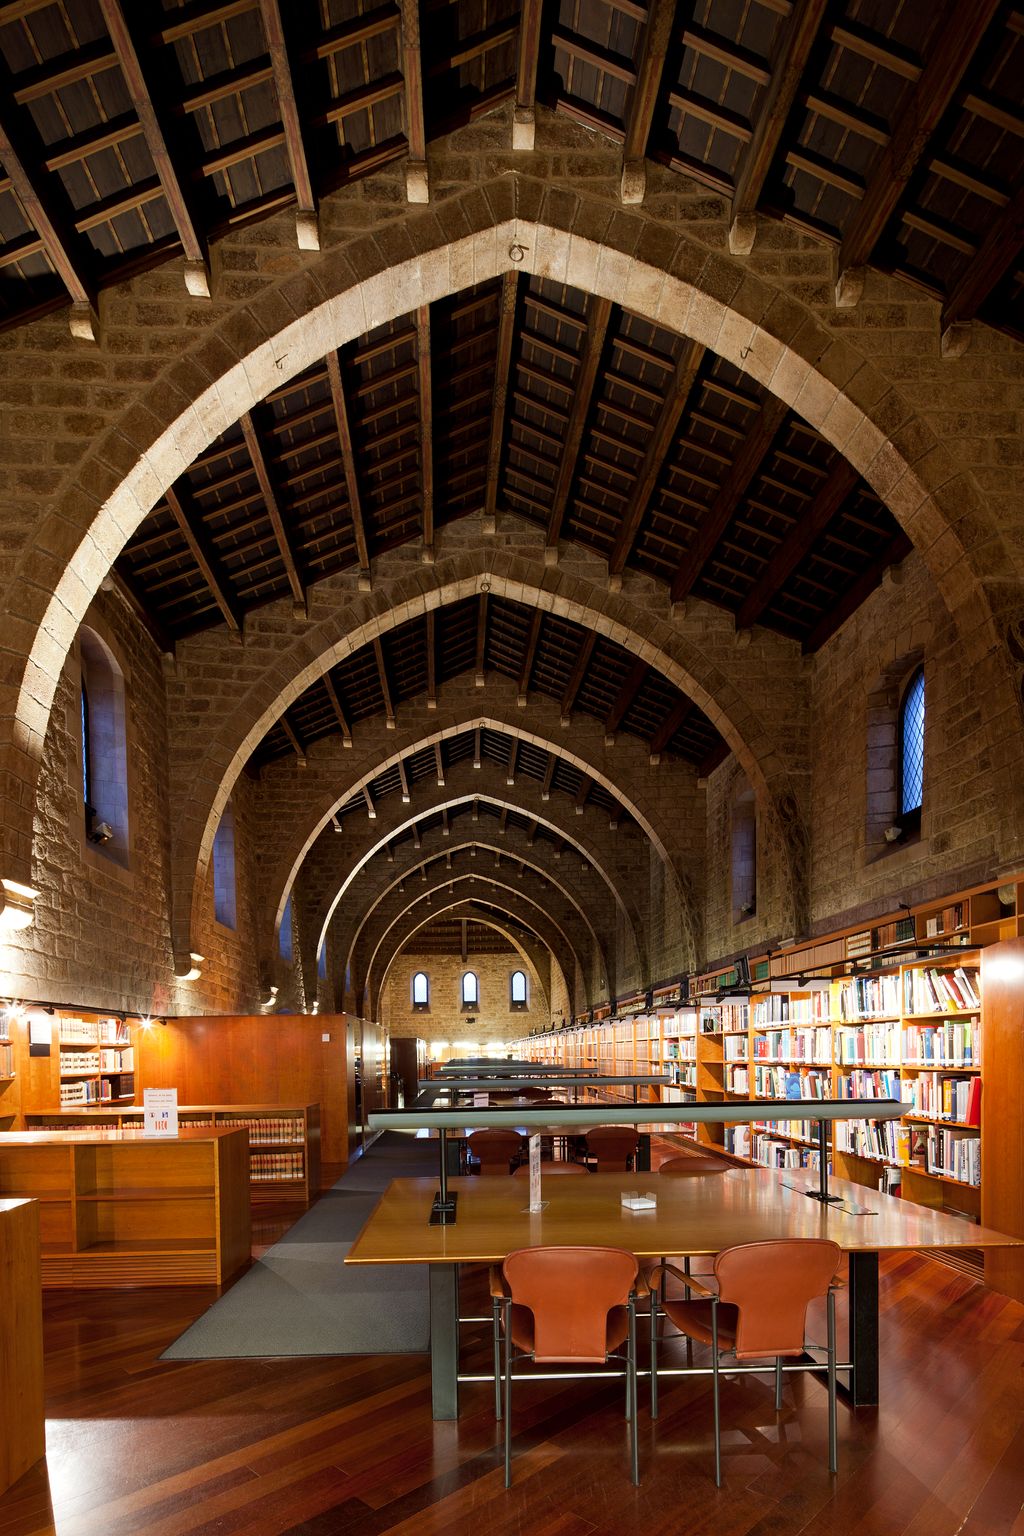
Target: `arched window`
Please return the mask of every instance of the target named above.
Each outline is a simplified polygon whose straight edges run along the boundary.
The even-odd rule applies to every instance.
[[[78,635],[81,668],[79,710],[81,741],[82,802],[87,840],[117,862],[127,867],[129,843],[125,688],[123,674],[108,646],[91,630],[83,627]]]
[[[282,916],[279,934],[279,952],[283,960],[289,965],[293,963],[292,899],[289,894]]]
[[[525,972],[521,970],[512,971],[510,979],[510,1000],[511,1008],[515,1010],[525,1010],[528,1006],[528,998],[527,977]]]
[[[216,922],[232,929],[236,927],[235,831],[233,807],[230,799],[225,808],[215,834],[213,849],[214,901]]]
[[[327,958],[326,943],[321,948],[318,956],[317,967],[317,974],[319,979],[326,980],[327,976]]]
[[[731,857],[730,870],[732,921],[737,924],[754,915],[756,910],[757,854],[756,804],[752,785],[744,778],[734,794],[731,805],[730,846]]]
[[[419,971],[412,976],[412,1004],[415,1009],[426,1009],[429,1005],[429,978],[425,972]]]
[[[462,975],[461,992],[462,1008],[467,1009],[477,1008],[479,1004],[479,985],[477,975],[471,971],[467,971]]]
[[[920,823],[923,794],[925,703],[924,669],[920,666],[912,675],[905,688],[899,709],[898,730],[898,791],[897,802],[899,823],[904,830],[916,828]]]

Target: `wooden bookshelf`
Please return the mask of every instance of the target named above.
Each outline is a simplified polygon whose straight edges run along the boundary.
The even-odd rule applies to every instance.
[[[321,1179],[320,1132],[320,1104],[294,1105],[193,1105],[179,1106],[179,1127],[198,1129],[216,1127],[245,1128],[249,1139],[250,1192],[253,1202],[300,1200],[308,1204],[319,1191]],[[31,1129],[76,1130],[142,1128],[143,1110],[137,1106],[124,1106],[119,1109],[74,1111],[57,1114],[29,1114],[25,1119]]]
[[[43,1287],[96,1288],[125,1285],[151,1286],[224,1283],[249,1260],[251,1247],[247,1133],[239,1129],[212,1127],[180,1130],[175,1138],[146,1138],[136,1130],[33,1131],[0,1135],[0,1197],[38,1201],[41,1250],[41,1279]]]
[[[0,1445],[0,1497],[45,1454],[42,1319],[40,1269],[39,1206],[34,1200],[0,1199],[0,1317]]]

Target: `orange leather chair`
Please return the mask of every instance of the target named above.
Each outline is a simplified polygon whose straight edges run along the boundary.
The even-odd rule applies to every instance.
[[[686,1176],[710,1173],[723,1173],[731,1166],[722,1159],[710,1155],[690,1154],[669,1159],[659,1165],[658,1171],[659,1175],[678,1176]]]
[[[636,1295],[647,1290],[635,1256],[620,1249],[597,1247],[537,1247],[511,1252],[500,1267],[491,1269],[491,1290],[493,1302],[496,1416],[504,1419],[505,1488],[511,1485],[511,1425],[513,1360],[529,1358],[538,1364],[605,1363],[625,1346],[626,1412],[630,1427],[631,1480],[638,1485]],[[504,1339],[504,1406],[498,1387],[502,1378],[500,1340]]]
[[[596,1162],[596,1172],[622,1172],[632,1167],[639,1141],[637,1132],[629,1126],[603,1126],[594,1128],[586,1134],[584,1156],[587,1163]]]
[[[471,1133],[465,1140],[467,1169],[471,1172],[474,1164],[479,1162],[479,1172],[484,1175],[500,1174],[507,1175],[512,1169],[513,1163],[518,1161],[522,1151],[522,1141],[516,1131],[500,1129],[482,1129]]]
[[[744,1362],[774,1359],[776,1410],[782,1407],[782,1371],[821,1370],[816,1361],[804,1362],[807,1308],[813,1300],[825,1296],[827,1316],[827,1361],[830,1473],[837,1471],[836,1347],[835,1296],[842,1253],[837,1243],[822,1239],[788,1239],[744,1244],[723,1251],[714,1259],[713,1287],[663,1261],[647,1278],[650,1289],[651,1415],[654,1420],[658,1412],[657,1357],[659,1313],[663,1313],[688,1339],[711,1346],[716,1484],[721,1487],[721,1452],[719,1380],[723,1357],[730,1373],[757,1373],[767,1367]],[[650,1283],[653,1274],[665,1270],[675,1276],[696,1299],[657,1299]]]

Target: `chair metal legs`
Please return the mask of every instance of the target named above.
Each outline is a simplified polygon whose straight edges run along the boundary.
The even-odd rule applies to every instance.
[[[775,1376],[775,1408],[778,1413],[782,1408],[783,1381],[782,1360],[782,1356],[776,1357]]]
[[[629,1410],[631,1451],[631,1480],[634,1486],[639,1486],[638,1442],[637,1346],[635,1302],[631,1296],[628,1306],[628,1316],[627,1401]]]
[[[511,1439],[512,1351],[511,1328],[511,1304],[506,1302],[504,1319],[505,1349],[504,1412],[504,1465],[506,1490],[511,1486]]]
[[[829,1471],[834,1475],[837,1471],[837,1403],[836,1380],[836,1339],[835,1294],[831,1287],[827,1295],[828,1360],[827,1378],[828,1388],[829,1440]]]
[[[714,1437],[715,1460],[715,1478],[716,1486],[721,1487],[722,1483],[721,1472],[721,1448],[719,1378],[718,1315],[718,1306],[717,1299],[712,1299],[711,1305],[712,1319],[712,1350]]]
[[[501,1336],[501,1299],[495,1296],[492,1301],[493,1323],[493,1349],[495,1404],[495,1418],[500,1422],[502,1418],[502,1373],[500,1340]]]

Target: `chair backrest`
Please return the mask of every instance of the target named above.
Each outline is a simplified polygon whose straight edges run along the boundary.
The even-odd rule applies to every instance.
[[[624,1171],[628,1160],[634,1156],[639,1140],[637,1132],[631,1127],[608,1126],[594,1128],[587,1132],[586,1141],[588,1155],[596,1157],[600,1172]]]
[[[726,1249],[716,1257],[714,1267],[720,1300],[737,1308],[736,1354],[740,1359],[800,1354],[804,1347],[808,1303],[826,1294],[841,1262],[841,1250],[835,1242],[823,1239],[788,1239],[745,1244]]]
[[[660,1164],[658,1171],[659,1175],[682,1176],[725,1172],[730,1165],[723,1160],[712,1156],[694,1154],[671,1158]]]
[[[607,1357],[607,1316],[613,1308],[626,1305],[640,1268],[635,1256],[622,1250],[602,1247],[542,1247],[514,1251],[507,1256],[502,1267],[514,1304],[528,1308],[534,1319],[534,1358],[538,1361],[604,1361]]]
[[[542,1177],[545,1181],[549,1176],[588,1176],[588,1170],[583,1164],[572,1162],[545,1162],[542,1167]],[[517,1177],[528,1178],[530,1172],[528,1163],[524,1163],[513,1171],[513,1176]]]
[[[524,1085],[519,1092],[519,1097],[524,1100],[535,1101],[547,1100],[550,1096],[550,1089],[532,1085]]]
[[[476,1130],[467,1139],[467,1148],[471,1156],[480,1162],[482,1171],[499,1171],[507,1174],[510,1160],[521,1151],[521,1139],[516,1132],[498,1128]]]

